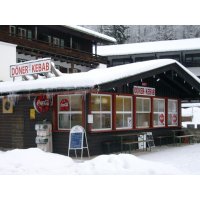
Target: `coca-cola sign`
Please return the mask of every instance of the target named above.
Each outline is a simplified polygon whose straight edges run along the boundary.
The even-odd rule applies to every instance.
[[[69,102],[67,98],[65,98],[61,100],[60,103],[60,111],[69,111]]]
[[[34,103],[34,106],[35,110],[39,113],[43,113],[49,111],[51,103],[50,99],[45,95],[43,96],[39,96],[35,97],[34,101],[33,105]]]

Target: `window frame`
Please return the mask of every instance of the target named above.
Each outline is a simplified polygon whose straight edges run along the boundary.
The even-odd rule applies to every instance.
[[[9,32],[11,36],[16,36],[16,26],[9,26]]]
[[[166,108],[166,102],[165,98],[161,98],[157,97],[155,98],[154,96],[153,101],[153,112],[152,110],[153,118],[152,120],[153,128],[156,127],[154,128],[159,127],[165,127],[166,125],[166,111],[165,106]],[[164,111],[155,111],[154,106],[154,100],[163,101],[164,101]],[[162,114],[164,115],[164,123],[159,125],[160,124],[156,125],[154,123],[154,114],[159,114],[157,115]]]
[[[175,127],[179,126],[179,112],[178,103],[178,99],[172,99],[168,98],[167,102],[168,100],[168,111],[167,116],[168,114],[168,120],[167,125],[168,123],[168,127]],[[175,113],[177,118],[176,121],[177,121],[176,124],[169,124],[169,115],[174,115]],[[169,101],[176,102],[176,112],[172,111],[169,111]]]
[[[145,128],[150,128],[151,120],[151,111],[152,113],[151,106],[151,101],[152,97],[148,97],[136,96],[135,101],[136,101],[135,104],[136,105],[135,109],[134,113],[135,112],[136,119],[135,120],[135,125],[136,129]],[[149,109],[148,111],[144,111],[142,108],[142,111],[137,111],[137,99],[148,99],[149,103]],[[149,116],[149,121],[147,126],[143,125],[144,126],[138,126],[137,123],[137,114],[148,114]],[[143,107],[145,106],[143,105],[142,105]]]
[[[113,131],[112,122],[113,109],[112,108],[112,94],[97,94],[91,93],[91,102],[90,100],[91,108],[91,113],[93,116],[93,120],[94,118],[94,114],[99,114],[100,116],[100,126],[101,128],[93,128],[91,125],[91,131],[106,131],[110,130]],[[101,96],[105,96],[110,97],[110,111],[102,111],[102,104],[101,106],[102,102],[100,105],[100,110],[98,111],[93,111],[92,108],[92,96],[99,96],[101,100],[101,98],[103,97]],[[110,114],[110,128],[102,128],[102,118],[102,114]],[[92,125],[94,123],[93,121]],[[100,99],[100,103],[101,101]]]
[[[123,116],[123,127],[117,127],[117,123],[116,119],[115,122],[116,130],[131,129],[133,129],[133,96],[121,95],[119,95],[115,96],[116,100],[115,98],[116,103],[115,108],[115,114],[117,119],[117,114],[122,114]],[[131,122],[131,127],[127,126],[124,126],[124,119],[125,115],[124,117],[125,114],[131,114],[131,120],[132,124]],[[118,97],[123,98],[123,104],[122,108],[123,106],[123,111],[117,111],[117,98],[120,98]],[[130,111],[126,111],[124,110],[125,106],[124,103],[124,99],[130,99],[131,101],[131,109]]]
[[[24,28],[18,27],[18,36],[21,38],[27,38],[27,30]],[[23,33],[24,30],[24,35]]]
[[[79,125],[83,125],[84,120],[83,115],[84,111],[83,113],[84,109],[83,111],[84,107],[83,109],[83,94],[65,94],[61,95],[57,95],[57,127],[58,131],[61,130],[59,131],[70,130],[72,128],[71,119],[72,114],[80,114],[82,118],[81,124]],[[81,101],[81,110],[79,111],[71,111],[71,105],[70,107],[69,105],[70,109],[69,111],[59,111],[59,97],[70,97],[70,103],[71,101],[71,97],[73,96],[80,96],[82,98]],[[59,117],[60,114],[69,114],[70,116],[70,123],[69,127],[71,128],[60,128]]]

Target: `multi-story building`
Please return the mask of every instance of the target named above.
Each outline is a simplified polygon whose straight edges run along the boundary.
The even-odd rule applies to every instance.
[[[167,41],[145,42],[139,43],[125,44],[115,45],[99,46],[98,51],[99,55],[108,57],[109,62],[108,66],[113,66],[149,60],[158,59],[169,58],[177,60],[191,71],[197,76],[200,77],[200,38],[194,38],[190,39],[172,40]]]
[[[9,71],[9,66],[16,63],[30,60],[34,60],[39,58],[50,57],[60,71],[64,73],[70,73],[86,71],[97,67],[100,63],[107,64],[107,58],[97,55],[97,46],[98,42],[105,43],[112,43],[117,41],[115,39],[110,37],[82,27],[69,25],[63,26],[65,25],[9,25],[2,25],[0,28],[0,47],[1,57],[0,61],[1,69],[0,81],[10,80]],[[94,54],[92,51],[93,47],[95,50]]]

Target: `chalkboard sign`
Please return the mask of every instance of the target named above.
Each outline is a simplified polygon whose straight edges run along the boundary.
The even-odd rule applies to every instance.
[[[69,157],[70,150],[75,150],[75,154],[77,158],[77,154],[76,150],[80,149],[81,151],[81,159],[83,155],[83,149],[86,148],[88,152],[88,156],[89,156],[89,152],[87,140],[86,133],[83,127],[78,125],[77,125],[73,127],[72,128],[70,132],[69,139],[68,155]],[[85,143],[85,147],[84,145]]]
[[[70,148],[71,149],[81,149],[83,145],[83,132],[74,132],[72,133],[71,133]]]

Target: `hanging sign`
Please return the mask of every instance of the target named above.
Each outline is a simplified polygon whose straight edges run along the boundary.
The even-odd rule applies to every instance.
[[[66,98],[62,99],[61,98],[60,105],[60,111],[69,111],[69,100]]]
[[[51,58],[44,58],[46,59],[41,59],[29,61],[19,63],[10,66],[10,77],[14,77],[26,75],[42,73],[50,72],[51,70]]]
[[[35,98],[33,103],[35,110],[39,113],[43,113],[49,111],[51,103],[51,100],[45,95],[43,96],[39,96]]]
[[[138,86],[134,86],[133,90],[133,94],[136,95],[140,95],[151,96],[155,96],[155,88],[146,87]]]
[[[162,125],[164,123],[165,119],[164,114],[162,112],[159,116],[159,120],[161,123]]]

